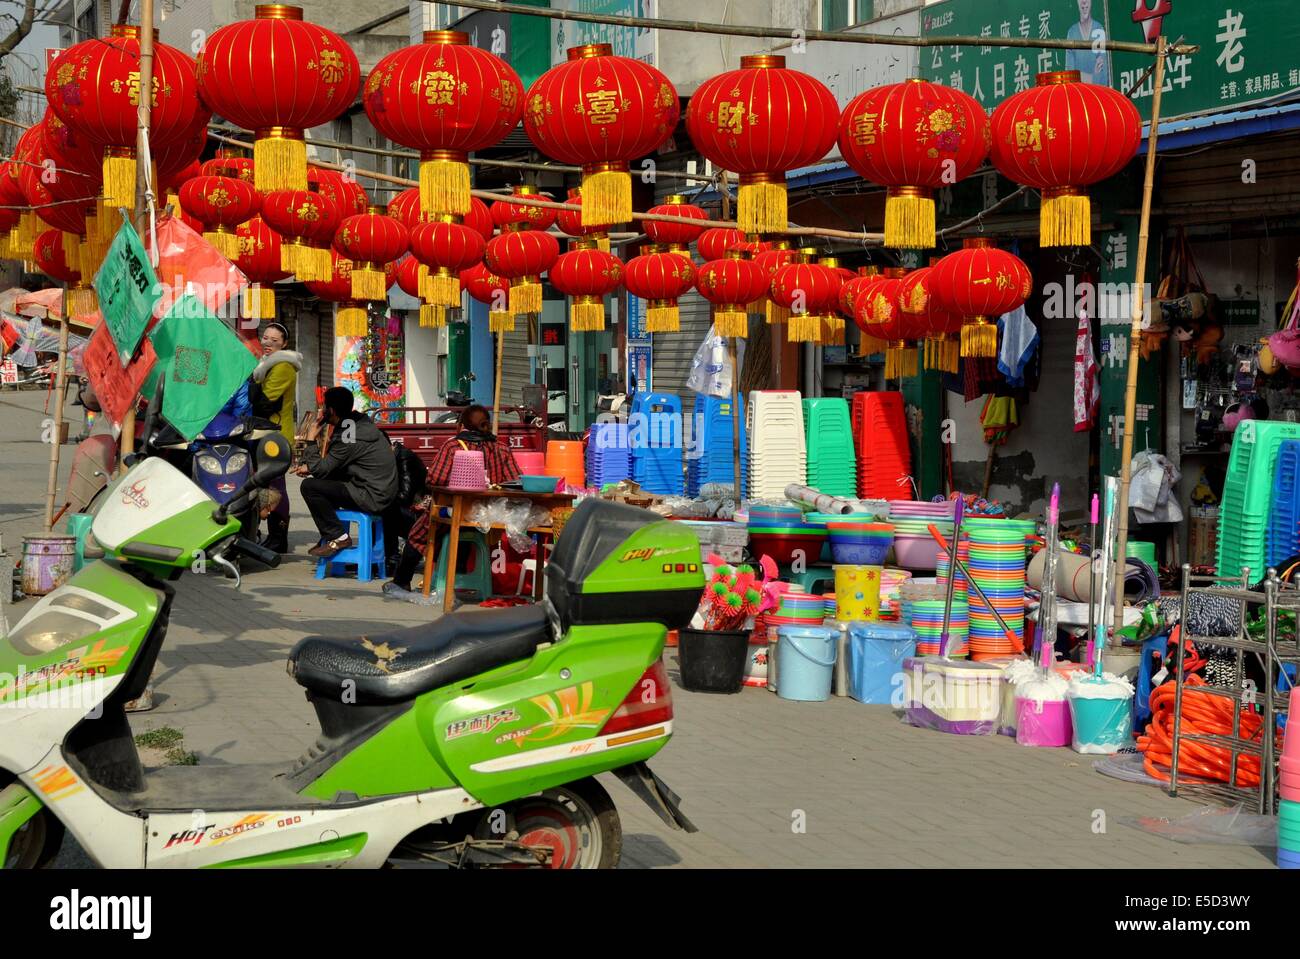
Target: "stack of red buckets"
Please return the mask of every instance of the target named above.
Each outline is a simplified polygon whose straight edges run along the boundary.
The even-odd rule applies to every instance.
[[[902,394],[897,392],[863,392],[854,394],[852,405],[852,427],[857,460],[857,493],[861,499],[906,500],[913,499],[909,437]]]

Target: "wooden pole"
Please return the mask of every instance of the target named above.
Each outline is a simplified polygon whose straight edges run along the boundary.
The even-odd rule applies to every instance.
[[[1116,547],[1116,568],[1122,571],[1128,538],[1129,498],[1134,435],[1136,431],[1136,399],[1140,357],[1139,350],[1144,308],[1144,291],[1155,168],[1157,159],[1158,133],[1168,41],[1163,35],[1158,39],[1154,78],[1154,86],[1134,283],[1131,295],[1132,308],[1125,403],[1124,433],[1122,442],[1120,487],[1116,506],[1118,514],[1118,537]],[[1114,627],[1116,632],[1123,628],[1123,603],[1117,598],[1122,596],[1122,576],[1116,576]]]
[[[502,374],[504,331],[499,331],[496,335],[496,353],[494,393],[492,420],[492,431],[495,435],[498,431]]]
[[[67,313],[68,295],[65,288],[63,299],[63,308],[60,320],[60,333],[55,391],[56,392],[46,499],[45,518],[45,532],[51,532],[54,522],[54,507],[57,491],[66,386],[66,374],[69,334],[69,325]]]

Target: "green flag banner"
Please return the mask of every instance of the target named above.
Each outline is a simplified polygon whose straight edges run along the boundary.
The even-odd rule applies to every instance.
[[[187,294],[176,302],[149,335],[165,378],[162,414],[187,440],[193,440],[212,419],[255,369],[257,361],[236,335],[195,297]]]
[[[159,296],[158,280],[149,262],[148,255],[136,231],[125,222],[113,240],[94,282],[105,324],[117,349],[120,362],[124,367],[129,363],[149,323]]]

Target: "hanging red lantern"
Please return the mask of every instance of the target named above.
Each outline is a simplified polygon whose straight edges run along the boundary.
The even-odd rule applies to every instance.
[[[202,175],[225,176],[240,180],[253,187],[260,197],[262,192],[256,190],[253,160],[233,153],[226,150],[220,150],[216,157],[202,162],[200,166]]]
[[[863,178],[888,187],[885,214],[885,245],[895,247],[922,249],[935,246],[935,221],[934,190],[966,178],[978,170],[988,155],[990,140],[989,122],[983,107],[972,97],[958,90],[915,77],[903,82],[870,89],[851,100],[839,122],[838,145],[845,162]]]
[[[11,176],[9,172],[11,165],[10,161],[4,161],[0,166],[0,256],[8,259],[14,257],[10,242],[10,236],[20,223],[26,201],[16,178]]]
[[[436,219],[436,215],[422,213],[419,204],[419,190],[415,186],[396,194],[389,202],[387,212],[410,230],[414,229],[418,224]],[[485,242],[490,239],[495,231],[495,224],[487,204],[475,197],[470,196],[469,212],[465,214],[462,222],[480,234]]]
[[[952,373],[958,372],[959,343],[951,338],[952,334],[959,334],[963,324],[962,315],[942,310],[932,292],[933,266],[919,268],[907,274],[900,287],[898,301],[904,315],[913,327],[919,329],[924,337],[924,369],[936,369]]]
[[[691,97],[686,119],[687,129],[696,148],[716,166],[740,175],[737,214],[739,228],[746,233],[781,233],[788,228],[785,172],[819,162],[835,143],[839,113],[835,97],[825,85],[809,75],[786,68],[784,56],[766,55],[742,56],[740,68],[706,80]]]
[[[840,265],[837,257],[822,257],[818,260],[819,264],[831,270],[839,281],[834,300],[826,311],[821,314],[824,330],[824,342],[831,345],[844,345],[846,340],[846,326],[845,319],[839,311],[839,296],[845,282],[856,278],[856,273]]]
[[[966,321],[961,330],[961,356],[992,357],[997,355],[997,318],[1020,307],[1032,292],[1032,276],[1027,266],[1016,256],[995,246],[990,238],[965,239],[963,249],[943,257],[933,268],[930,275],[933,295],[941,309],[962,315]]]
[[[790,314],[787,308],[776,303],[771,297],[771,282],[780,268],[795,261],[796,253],[787,240],[776,240],[770,248],[761,252],[754,257],[756,263],[762,268],[769,278],[768,289],[763,299],[763,310],[767,324],[782,324],[789,322]]]
[[[624,284],[629,293],[647,300],[645,330],[649,332],[677,332],[681,329],[678,299],[694,286],[695,270],[689,259],[667,251],[657,244],[648,244],[642,248],[641,254],[631,259],[624,268]]]
[[[410,233],[410,247],[413,254],[428,269],[428,279],[421,283],[422,295],[432,304],[447,307],[459,307],[461,302],[459,273],[482,259],[485,251],[485,243],[480,233],[464,224],[458,223],[452,214],[444,214],[437,220],[417,225]]]
[[[508,308],[510,284],[508,280],[494,273],[483,263],[478,263],[459,273],[462,286],[471,297],[489,307],[489,330],[494,333],[511,332],[515,329],[514,315]]]
[[[867,332],[864,325],[858,321],[858,309],[860,304],[866,303],[874,286],[884,278],[879,267],[872,265],[860,267],[853,279],[848,279],[842,284],[838,298],[840,312],[846,319],[854,322],[860,332],[859,356],[869,356],[884,350],[884,344],[875,337]]]
[[[516,227],[543,231],[548,230],[555,224],[558,211],[552,208],[524,203],[516,203],[506,198],[493,203],[490,210],[494,224],[503,231],[510,227]],[[512,196],[550,201],[554,198],[530,185],[521,185],[514,188]]]
[[[66,284],[66,311],[69,316],[84,316],[92,314],[98,310],[97,294],[88,279],[78,268],[75,261],[69,261],[64,254],[69,245],[66,234],[55,228],[41,233],[34,244],[33,259],[37,269],[54,279]],[[72,245],[76,246],[78,237],[74,235]]]
[[[705,231],[707,227],[678,222],[649,220],[642,220],[641,225],[647,235],[654,243],[665,247],[668,252],[680,253],[690,257],[689,244],[698,240]],[[658,215],[682,217],[704,221],[709,219],[708,213],[700,207],[690,203],[684,195],[673,195],[667,196],[662,204],[652,207],[647,213]]]
[[[542,74],[527,90],[523,119],[527,136],[547,155],[562,162],[583,166],[583,225],[606,226],[626,222],[632,218],[632,195],[628,163],[653,151],[671,136],[681,113],[677,93],[665,74],[643,61],[614,55],[610,44],[588,44],[568,49],[567,60]]]
[[[28,188],[24,185],[31,180],[30,172],[25,178],[24,173],[33,164],[40,168],[40,148],[43,135],[42,124],[36,124],[19,136],[8,165],[11,188],[16,188],[21,198],[20,203],[28,208],[21,211],[18,225],[10,232],[10,253],[17,259],[31,260],[36,239],[46,226],[28,195]]]
[[[140,97],[140,27],[114,23],[108,37],[87,39],[61,52],[48,69],[45,82],[46,102],[65,124],[101,146],[106,205],[130,208],[135,203],[136,183],[135,155]],[[176,48],[158,42],[155,29],[150,122],[150,147],[156,152],[193,133],[196,121],[205,111],[196,94],[196,62]]]
[[[700,256],[707,262],[724,259],[730,250],[739,246],[745,242],[745,235],[739,230],[732,228],[711,228],[706,230],[698,237],[697,246]]]
[[[492,238],[486,245],[485,262],[492,272],[510,281],[509,308],[512,315],[541,313],[543,294],[540,276],[555,263],[559,255],[558,241],[550,234],[537,230],[514,227]]]
[[[369,331],[369,315],[367,302],[353,296],[352,261],[334,251],[331,278],[326,281],[314,281],[304,284],[311,293],[324,301],[336,303],[335,338],[366,336]],[[387,288],[396,281],[398,270],[397,263],[387,261],[384,265],[385,298]]]
[[[907,272],[904,268],[886,268],[883,277],[857,305],[857,318],[865,327],[868,334],[885,343],[885,379],[893,379],[917,375],[917,350],[907,341],[920,338],[922,333],[914,329],[907,319],[900,305],[900,295]]]
[[[231,23],[212,32],[197,57],[198,94],[212,111],[255,133],[254,156],[255,186],[262,192],[306,189],[308,181],[304,130],[326,124],[347,110],[356,98],[361,82],[359,63],[350,46],[337,34],[317,24],[303,22],[303,8],[284,4],[256,5],[254,20]]]
[[[469,212],[470,182],[468,154],[497,144],[516,127],[523,109],[523,87],[518,75],[505,61],[484,49],[469,45],[469,34],[451,30],[424,31],[422,43],[397,50],[381,59],[366,81],[363,103],[367,114],[377,130],[396,142],[421,151],[420,174],[421,210],[430,214],[448,213],[463,216]]]
[[[281,267],[302,282],[330,280],[333,271],[330,244],[342,225],[342,218],[336,205],[323,194],[309,190],[276,190],[265,194],[261,210],[262,219],[281,236]]]
[[[423,301],[422,287],[427,280],[428,270],[414,255],[408,254],[396,263],[396,283],[407,295],[421,300],[418,324],[422,327],[441,327],[446,325],[446,307]]]
[[[992,117],[992,162],[998,170],[1014,182],[1041,190],[1040,245],[1048,247],[1091,244],[1091,208],[1086,188],[1121,171],[1136,154],[1141,138],[1142,118],[1128,96],[1110,87],[1080,82],[1078,70],[1038,74],[1037,86],[1012,96],[999,105]]]
[[[560,230],[570,237],[577,238],[589,236],[596,240],[598,248],[605,252],[610,252],[610,239],[605,227],[597,225],[583,226],[581,210],[561,210],[557,213],[556,224]],[[581,188],[570,188],[565,203],[582,207]]]
[[[837,308],[840,288],[843,283],[842,277],[828,266],[812,262],[817,250],[810,248],[798,250],[795,261],[778,269],[771,281],[771,298],[778,305],[788,310],[790,315],[787,337],[790,342],[822,342],[824,317],[834,313]]]
[[[236,229],[239,240],[239,252],[235,264],[250,282],[250,286],[244,287],[242,299],[244,315],[250,319],[261,320],[272,319],[276,316],[273,284],[290,276],[281,266],[280,237],[258,216],[254,216]]]
[[[235,228],[257,214],[261,205],[257,194],[248,183],[230,177],[201,175],[184,182],[178,194],[182,209],[203,224],[203,236],[227,258],[233,260],[238,257],[240,242]]]
[[[741,249],[730,249],[723,258],[706,263],[696,272],[696,286],[701,295],[713,304],[713,320],[717,333],[722,336],[744,338],[748,331],[748,304],[762,297],[769,286],[766,272]]]
[[[559,256],[547,272],[551,282],[559,292],[571,297],[570,326],[574,332],[602,331],[606,325],[604,297],[617,289],[622,283],[624,266],[620,258],[599,249],[594,237],[574,240],[569,251]]]
[[[380,301],[386,299],[386,291],[391,282],[387,280],[385,264],[394,262],[409,249],[409,234],[405,227],[393,218],[386,215],[382,207],[372,206],[367,213],[348,217],[343,220],[334,238],[334,248],[343,256],[353,261],[351,273],[353,299]]]

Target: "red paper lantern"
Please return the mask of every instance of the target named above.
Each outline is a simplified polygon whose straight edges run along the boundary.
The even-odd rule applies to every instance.
[[[489,307],[489,328],[491,332],[504,332],[513,331],[515,327],[514,314],[508,310],[510,284],[508,280],[494,273],[483,263],[478,263],[459,273],[462,286],[471,297]]]
[[[335,319],[335,334],[336,338],[365,336],[369,331],[369,316],[367,303],[353,296],[352,261],[336,252],[332,252],[332,270],[330,279],[325,281],[314,281],[304,284],[312,294],[325,301],[337,304]],[[383,276],[386,289],[396,281],[398,270],[397,263],[389,262],[384,264]]]
[[[542,308],[542,295],[541,274],[547,271],[560,255],[558,241],[549,234],[536,229],[507,229],[487,242],[484,261],[492,272],[510,281],[509,308],[512,315],[541,313]]]
[[[422,300],[419,315],[419,326],[424,327],[441,327],[446,325],[446,306],[423,302],[422,287],[428,280],[428,268],[413,255],[408,254],[396,263],[396,283],[408,295]]]
[[[572,298],[570,313],[570,327],[576,332],[599,331],[606,328],[604,297],[618,288],[623,280],[624,265],[618,257],[599,249],[594,238],[574,240],[572,249],[558,257],[549,270],[550,280],[557,290]]]
[[[694,286],[695,270],[689,258],[674,252],[666,252],[658,244],[647,244],[640,254],[629,261],[624,268],[624,285],[630,293],[646,300],[646,332],[677,332],[681,329],[678,299]]]
[[[10,248],[10,237],[12,232],[17,229],[23,214],[22,208],[27,203],[16,177],[10,176],[11,162],[5,161],[0,167],[0,257],[12,258],[13,254]]]
[[[448,213],[463,216],[469,212],[470,188],[468,153],[495,145],[511,132],[521,118],[523,90],[518,74],[504,61],[488,51],[469,45],[469,35],[455,30],[425,31],[422,44],[405,47],[382,58],[365,82],[364,107],[375,128],[394,141],[421,151],[420,174],[421,210],[426,213]]]
[[[259,191],[306,189],[308,180],[304,130],[329,122],[347,110],[356,98],[361,82],[359,63],[350,46],[337,34],[319,25],[303,22],[303,8],[280,4],[255,6],[255,19],[226,25],[216,30],[207,40],[198,56],[197,73],[199,95],[212,111],[255,133],[254,154],[255,184]]]
[[[797,254],[791,247],[788,241],[781,240],[774,242],[772,246],[758,253],[753,259],[762,268],[769,278],[767,294],[763,299],[763,310],[767,324],[775,324],[788,323],[790,316],[789,309],[774,302],[770,295],[771,282],[780,268],[794,262]]]
[[[962,315],[966,321],[961,330],[961,356],[994,357],[997,351],[997,317],[1021,307],[1032,291],[1032,276],[1027,266],[1016,256],[993,245],[989,238],[971,238],[964,241],[963,249],[942,258],[932,269],[930,276],[932,294],[941,309]]]
[[[818,262],[832,271],[838,279],[839,285],[836,292],[835,299],[828,310],[822,314],[825,335],[824,342],[834,345],[844,345],[846,341],[846,325],[845,318],[839,310],[839,296],[845,282],[858,278],[853,271],[840,265],[837,257],[821,257]]]
[[[388,213],[411,230],[420,223],[436,219],[436,215],[422,213],[419,204],[419,190],[415,186],[396,195],[389,201]],[[495,224],[487,204],[472,195],[470,201],[470,209],[461,222],[478,232],[486,242],[495,233]]]
[[[506,199],[493,202],[490,211],[494,224],[502,230],[513,227],[544,231],[549,229],[556,221],[558,211],[551,208],[523,203],[516,203]],[[522,185],[515,187],[512,195],[516,197],[530,197],[550,201],[554,198],[530,185]]]
[[[405,227],[384,212],[383,208],[375,206],[366,213],[345,218],[335,236],[334,247],[341,255],[353,261],[351,273],[353,299],[382,301],[391,282],[386,276],[385,264],[394,262],[409,249],[409,234]]]
[[[229,177],[201,175],[190,179],[181,186],[178,194],[182,209],[203,224],[203,237],[231,261],[238,257],[240,242],[234,228],[257,214],[261,205],[258,196],[251,186],[243,181]]]
[[[739,228],[746,233],[783,233],[788,227],[785,171],[810,165],[821,160],[835,143],[839,113],[835,97],[823,83],[808,75],[785,67],[785,57],[773,55],[742,56],[740,68],[706,80],[691,97],[686,119],[688,132],[696,148],[717,166],[740,175],[737,215]]]
[[[365,213],[371,205],[369,195],[357,180],[337,171],[323,169],[313,165],[308,167],[307,175],[308,187],[332,202],[338,210],[340,219],[353,215]]]
[[[999,171],[1015,182],[1041,190],[1040,244],[1045,247],[1091,244],[1091,209],[1086,187],[1119,173],[1135,155],[1140,144],[1142,120],[1128,96],[1109,87],[1081,82],[1078,70],[1039,74],[1036,86],[1006,99],[994,112],[992,120],[992,161]]]
[[[689,244],[698,240],[705,231],[707,227],[678,222],[643,220],[640,225],[653,242],[666,247],[667,251],[690,256]],[[648,212],[652,214],[690,218],[703,221],[709,219],[709,214],[699,206],[689,203],[686,197],[681,195],[669,195],[662,204],[652,207]],[[721,256],[707,259],[717,259]]]
[[[140,27],[115,23],[108,38],[92,38],[76,44],[59,54],[46,73],[45,92],[50,107],[68,126],[101,146],[106,205],[131,208],[134,204],[136,187],[135,153],[140,99]],[[192,133],[197,121],[206,112],[197,97],[196,62],[176,48],[158,42],[155,33],[150,123],[150,147],[156,152]]]
[[[824,318],[835,313],[839,302],[839,292],[843,282],[841,275],[827,265],[811,262],[817,250],[805,248],[799,251],[794,262],[779,268],[771,281],[771,298],[778,305],[788,310],[790,314],[787,336],[790,342],[822,342]]]
[[[907,274],[900,287],[898,303],[914,329],[919,329],[924,338],[924,368],[957,373],[959,357],[959,343],[949,337],[960,332],[964,321],[960,314],[944,311],[932,293],[933,279],[933,267],[923,267]]]
[[[482,259],[485,251],[485,242],[479,232],[456,221],[452,214],[444,214],[441,219],[420,224],[410,231],[410,247],[413,254],[428,270],[427,278],[421,282],[422,296],[430,303],[445,307],[459,307],[461,302],[459,273]]]
[[[738,247],[745,242],[745,235],[739,230],[732,228],[711,228],[706,230],[698,237],[697,246],[700,255],[706,262],[724,259],[730,250]]]
[[[882,279],[872,287],[865,297],[859,298],[855,320],[865,327],[867,334],[885,343],[885,379],[892,379],[917,375],[917,349],[909,345],[910,340],[922,338],[924,332],[901,308],[900,295],[908,272],[901,268],[887,268]]]
[[[880,268],[876,266],[865,266],[859,268],[855,276],[842,284],[838,297],[840,313],[848,320],[852,321],[860,330],[859,356],[867,356],[880,352],[885,346],[877,338],[867,333],[863,324],[858,322],[858,305],[866,302],[873,287],[884,278]]]
[[[696,276],[696,285],[701,295],[714,305],[713,318],[718,335],[744,338],[748,331],[748,304],[762,297],[768,288],[767,273],[742,250],[731,249],[723,259],[710,261],[698,269]]]
[[[36,268],[53,279],[66,284],[65,307],[68,316],[84,316],[92,314],[98,309],[97,295],[88,278],[78,267],[76,260],[69,260],[65,255],[70,246],[75,250],[78,245],[78,236],[65,233],[56,228],[40,233],[34,246],[33,258]]]
[[[633,216],[629,162],[653,151],[670,137],[681,113],[677,93],[665,74],[643,61],[613,55],[610,44],[588,44],[568,49],[567,60],[542,74],[527,90],[523,120],[527,135],[544,153],[557,160],[583,166],[583,225],[606,226],[626,222]]]
[[[31,209],[32,202],[27,195],[22,174],[29,164],[35,163],[40,166],[40,147],[43,136],[42,124],[36,124],[20,135],[8,165],[11,188],[16,188],[22,198],[20,203],[30,208],[21,212],[18,225],[10,232],[10,254],[16,259],[31,259],[36,238],[44,229],[43,221],[35,209]]]
[[[201,173],[205,175],[225,176],[240,180],[253,187],[260,197],[263,192],[256,190],[253,159],[219,151],[217,156],[201,163]]]
[[[979,169],[987,156],[990,144],[989,119],[977,100],[963,92],[915,77],[903,82],[870,89],[853,99],[844,111],[839,124],[838,145],[845,162],[863,178],[888,187],[885,214],[885,245],[921,249],[935,246],[935,212],[933,190],[968,177]]]
[[[342,218],[336,204],[321,193],[308,190],[279,190],[266,193],[260,213],[263,220],[281,236],[281,267],[302,281],[324,281],[331,278],[333,270],[330,244],[342,225]]]
[[[579,238],[589,236],[595,240],[599,249],[605,252],[610,252],[610,242],[606,227],[598,225],[583,226],[581,210],[562,210],[557,212],[556,224],[560,230],[570,237]],[[565,200],[567,204],[582,207],[581,188],[571,188]]]
[[[281,239],[260,217],[255,216],[237,228],[236,233],[239,238],[239,252],[235,264],[251,283],[243,291],[243,312],[246,317],[257,320],[273,319],[275,315],[275,298],[272,284],[291,275],[281,268]]]

